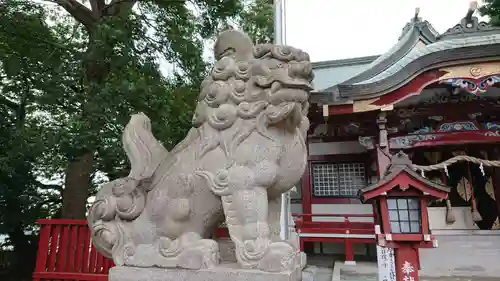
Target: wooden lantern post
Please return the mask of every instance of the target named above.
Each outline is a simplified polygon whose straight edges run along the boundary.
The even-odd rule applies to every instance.
[[[380,247],[394,248],[396,281],[418,281],[419,257],[418,248],[437,248],[437,241],[430,233],[427,205],[430,199],[446,199],[451,188],[430,181],[413,170],[413,165],[406,154],[400,152],[391,157],[391,162],[380,181],[361,190],[360,195],[362,201],[374,203],[378,209],[379,223],[376,227],[377,242]]]

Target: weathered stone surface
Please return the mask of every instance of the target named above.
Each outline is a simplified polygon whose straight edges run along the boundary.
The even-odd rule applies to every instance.
[[[275,272],[265,272],[260,270],[242,269],[235,264],[230,265],[224,264],[216,268],[210,269],[190,270],[175,268],[170,269],[156,268],[120,267],[115,267],[110,270],[109,277],[109,281],[291,281],[300,280],[300,272],[277,273]]]
[[[235,251],[235,245],[230,238],[222,238],[215,240],[218,242],[219,246],[220,256],[222,264],[223,263],[237,263]]]
[[[305,261],[298,248],[296,236],[289,241],[280,241],[279,234],[281,194],[288,191],[300,180],[307,162],[305,138],[309,123],[307,118],[309,93],[312,88],[312,68],[307,54],[295,48],[268,44],[254,46],[246,34],[232,30],[220,34],[214,48],[215,66],[203,83],[193,121],[193,126],[186,138],[169,153],[152,134],[148,117],[143,114],[133,115],[122,136],[124,148],[131,163],[131,171],[127,177],[115,180],[103,186],[97,195],[88,217],[93,243],[100,252],[113,259],[117,265],[170,268],[199,269],[217,269],[220,262],[219,244],[210,238],[218,224],[225,219],[234,247],[234,255],[240,268],[257,269],[268,272],[294,272],[303,268]]]

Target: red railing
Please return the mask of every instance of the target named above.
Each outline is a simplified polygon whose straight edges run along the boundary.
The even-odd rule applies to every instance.
[[[374,221],[368,222],[351,221],[350,218],[374,218],[374,214],[293,214],[298,232],[314,233],[339,234],[343,233],[352,234],[374,234]],[[313,220],[313,218],[341,218],[343,221],[325,221]]]
[[[114,265],[112,261],[98,253],[90,241],[90,233],[86,221],[74,220],[59,220],[45,219],[37,221],[41,228],[35,271],[33,275],[33,281],[108,281],[108,270]],[[375,243],[375,238],[362,238],[358,236],[374,234],[374,222],[353,222],[349,218],[373,218],[372,214],[294,214],[297,231],[301,234],[300,238],[302,250],[305,242],[344,242],[346,250],[346,260],[353,260],[353,254],[352,243]],[[344,218],[342,221],[314,221],[314,217]],[[215,237],[228,237],[227,229],[219,228],[216,232]],[[310,236],[304,237],[304,233]]]
[[[300,247],[303,252],[306,242],[325,242],[344,243],[345,251],[345,261],[354,261],[354,254],[353,243],[359,243],[368,244],[375,243],[374,214],[294,214],[296,228],[300,238]],[[371,218],[372,222],[366,222],[352,221],[353,218]],[[330,218],[329,222],[325,220],[322,221],[314,220],[314,218]],[[333,218],[340,218],[340,221],[334,221]]]
[[[90,240],[90,233],[86,221],[74,220],[52,220],[47,219],[37,221],[41,227],[38,252],[35,270],[33,277],[34,281],[108,281],[108,270],[113,266],[113,262],[96,251]]]
[[[37,222],[41,227],[36,265],[33,277],[33,281],[108,281],[108,270],[114,266],[113,262],[109,259],[98,253],[92,244],[90,238],[90,232],[86,221],[78,220],[66,220],[44,219]],[[227,229],[223,228],[218,228],[215,234],[216,237],[228,237]]]

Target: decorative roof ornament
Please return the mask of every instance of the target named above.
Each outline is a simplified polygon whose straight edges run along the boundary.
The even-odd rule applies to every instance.
[[[420,9],[418,6],[416,9],[415,7],[415,12],[414,16],[411,21],[408,22],[402,30],[402,32],[398,40],[399,40],[410,30],[418,23],[423,21],[422,20],[419,16],[420,10]]]
[[[437,37],[439,34],[432,26],[428,21],[424,20],[420,17],[419,18],[420,9],[418,6],[416,9],[415,7],[415,12],[414,16],[405,26],[402,30],[401,34],[397,41],[399,41],[408,33],[414,30],[418,32],[424,36],[425,40],[429,41],[430,42],[435,42]]]
[[[484,22],[480,22],[478,18],[473,15],[478,7],[477,1],[472,1],[466,15],[460,22],[460,23],[449,29],[444,33],[440,37],[441,40],[444,37],[449,37],[454,36],[452,37],[463,36],[469,36],[473,33],[495,30],[500,30],[499,28],[493,27],[488,24],[489,23]]]
[[[419,17],[418,16],[420,12],[420,8],[418,7],[416,7],[415,10],[414,21],[420,20],[419,19]]]

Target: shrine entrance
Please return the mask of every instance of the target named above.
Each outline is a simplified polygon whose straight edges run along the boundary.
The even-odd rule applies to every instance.
[[[500,168],[491,167],[466,161],[453,163],[445,168],[424,173],[426,177],[431,180],[451,187],[449,195],[449,202],[444,200],[431,202],[430,207],[446,207],[449,213],[455,207],[466,207],[470,209],[472,219],[479,229],[484,230],[489,230],[500,229],[499,216],[500,218],[500,202],[496,199],[500,197]],[[412,162],[417,165],[427,166],[436,164],[460,155],[473,157],[486,160],[491,159],[500,159],[499,150],[500,146],[491,144],[489,145],[473,145],[451,146],[443,146],[431,148],[418,148],[412,151]],[[449,221],[446,223],[453,223]]]

